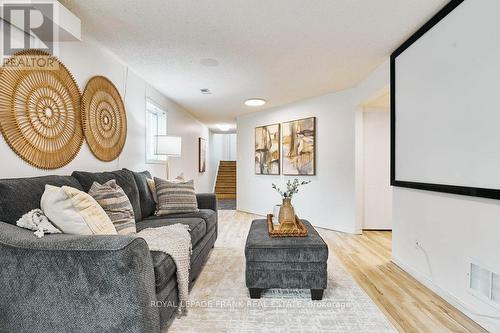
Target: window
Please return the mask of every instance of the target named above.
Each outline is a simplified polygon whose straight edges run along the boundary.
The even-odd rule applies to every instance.
[[[146,101],[146,163],[162,163],[167,160],[167,157],[163,155],[155,155],[156,147],[156,137],[159,135],[167,135],[167,112],[163,109],[149,100]]]

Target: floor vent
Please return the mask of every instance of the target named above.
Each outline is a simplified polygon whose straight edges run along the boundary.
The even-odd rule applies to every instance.
[[[472,293],[477,297],[500,309],[500,274],[497,273],[475,262],[470,262],[469,279],[469,287]]]

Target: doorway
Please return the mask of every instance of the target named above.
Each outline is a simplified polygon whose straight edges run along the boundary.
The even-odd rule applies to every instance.
[[[213,171],[211,175],[213,186],[213,190],[217,197],[219,210],[236,210],[236,204],[237,188],[236,184],[237,180],[236,169],[236,133],[211,133],[211,156],[210,161]]]
[[[392,230],[392,188],[390,184],[390,118],[389,93],[385,91],[377,97],[363,104],[360,108],[356,124],[357,140],[356,165],[358,169],[356,174],[357,180],[357,195],[359,214],[359,222],[362,230]]]

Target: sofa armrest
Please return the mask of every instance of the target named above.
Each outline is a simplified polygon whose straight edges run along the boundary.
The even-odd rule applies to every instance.
[[[0,332],[8,331],[27,332],[60,332],[64,331],[95,332],[121,331],[125,328],[131,332],[159,332],[159,310],[153,305],[156,300],[153,266],[148,246],[143,239],[132,236],[109,235],[95,236],[82,236],[62,234],[46,235],[39,239],[30,231],[8,224],[0,222],[0,285],[9,287],[0,289]]]
[[[217,213],[217,199],[215,194],[213,193],[197,193],[196,196],[198,204],[198,208],[201,209],[209,209],[213,210]]]

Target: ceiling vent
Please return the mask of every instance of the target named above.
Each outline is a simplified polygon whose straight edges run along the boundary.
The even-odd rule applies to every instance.
[[[202,88],[204,89],[200,89],[201,93],[204,94],[211,94],[211,93],[210,89],[206,88]]]
[[[481,265],[476,262],[471,261],[469,267],[469,287],[472,294],[486,302],[500,309],[500,274],[489,269]]]

